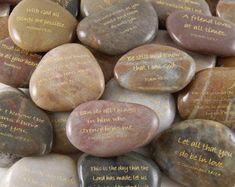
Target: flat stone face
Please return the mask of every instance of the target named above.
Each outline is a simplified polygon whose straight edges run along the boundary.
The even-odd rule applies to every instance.
[[[157,139],[152,144],[153,152],[153,156],[155,160],[164,172],[173,179],[186,187],[197,187],[220,187],[224,186],[229,187],[233,187],[235,183],[235,170],[234,166],[235,160],[234,153],[235,155],[235,140],[234,133],[227,127],[217,122],[206,120],[187,120],[175,125],[170,129],[166,131]]]
[[[173,40],[178,44],[186,49],[190,50],[204,54],[212,54],[220,56],[235,56],[235,37],[233,33],[235,33],[235,25],[232,23],[222,19],[221,18],[206,16],[200,14],[184,11],[180,12],[176,12],[170,15],[167,20],[167,28]]]
[[[0,29],[1,27],[0,32],[0,40],[7,38],[9,36],[8,29],[8,17],[0,17]]]
[[[224,19],[232,22],[235,23],[235,1],[233,0],[220,0],[218,3],[216,10],[218,16]]]
[[[11,187],[15,186],[20,187],[34,187],[32,186],[43,187],[47,186],[54,187],[79,187],[75,162],[69,157],[60,155],[52,154],[47,156],[41,157],[33,157],[23,158],[12,167],[9,170],[6,176],[9,180],[5,180],[4,187]]]
[[[39,109],[22,93],[15,89],[8,87],[2,87],[0,90],[0,117],[1,121],[0,130],[0,152],[5,153],[15,154],[21,156],[39,155],[43,155],[49,153],[51,149],[52,143],[52,127],[48,117],[43,111]]]
[[[216,63],[216,56],[214,55],[205,55],[193,52],[185,49],[181,47],[174,42],[170,36],[167,31],[163,30],[159,30],[159,31],[156,38],[151,42],[154,44],[166,45],[169,46],[174,47],[183,51],[190,55],[194,60],[195,62],[196,68],[196,72],[200,71],[204,69],[211,68],[215,67]]]
[[[54,132],[54,139],[52,151],[56,153],[67,154],[72,154],[78,152],[77,148],[76,148],[71,144],[66,135],[66,123],[70,113],[50,113],[49,116],[51,122],[53,126]]]
[[[166,24],[166,20],[168,16],[174,12],[179,11],[189,11],[206,15],[211,16],[211,13],[208,5],[205,0],[147,0],[151,2],[152,2],[153,5],[156,11],[160,21],[160,26],[163,28],[165,28]]]
[[[0,82],[15,87],[28,87],[30,78],[33,72],[36,68],[38,64],[42,57],[42,56],[37,54],[33,54],[23,50],[16,46],[10,38],[6,38],[6,39],[0,41]]]
[[[123,1],[121,0],[95,0],[97,1],[91,0],[81,0],[81,6],[80,4],[81,13],[83,17],[89,16],[94,13],[96,13],[100,11],[104,11],[105,9],[110,7],[116,4],[116,3],[120,3]]]
[[[18,156],[13,154],[5,153],[0,152],[0,168],[8,168],[12,166],[16,161],[18,161],[21,157]]]
[[[107,101],[92,101],[80,105],[72,112],[67,122],[67,128],[66,126],[67,135],[71,143],[80,150],[91,155],[105,157],[122,155],[127,153],[138,147],[142,147],[151,141],[158,131],[159,125],[159,120],[155,112],[148,108],[142,105],[127,103]]]
[[[218,58],[218,64],[219,66],[228,67],[235,67],[235,57],[228,57],[226,58]]]
[[[10,10],[10,5],[8,4],[1,4],[0,7],[0,17],[4,17],[9,16]]]
[[[104,187],[105,186],[114,187],[118,186],[127,187],[138,186],[145,187],[143,186],[156,187],[160,187],[160,175],[159,170],[155,163],[151,160],[146,158],[141,155],[134,153],[130,153],[125,156],[116,157],[112,158],[100,158],[87,155],[84,155],[79,159],[78,166],[79,175],[81,183],[81,187],[96,186],[100,186]]]
[[[59,4],[63,7],[67,9],[73,16],[77,17],[78,13],[79,3],[78,4],[79,0],[51,0],[58,3]]]
[[[30,81],[30,93],[33,100],[38,106],[46,110],[51,111],[58,111],[62,112],[66,111],[70,111],[82,103],[91,100],[95,100],[100,98],[104,90],[104,77],[101,69],[96,60],[90,51],[86,48],[81,45],[77,44],[65,44],[54,49],[49,52],[44,56],[35,72],[34,72]]]
[[[73,34],[76,27],[77,23],[76,19],[68,12],[62,7],[49,0],[42,0],[38,1],[32,0],[24,0],[17,5],[12,12],[9,19],[9,32],[12,39],[16,45],[25,50],[33,52],[45,52],[58,46],[65,43],[71,42],[73,38]]]
[[[180,94],[178,98],[178,106],[179,112],[182,118],[187,119],[187,118],[194,119],[207,119],[217,121],[235,130],[235,118],[234,114],[235,108],[234,98],[235,88],[235,68],[214,68],[212,69],[204,70],[197,74],[195,78],[189,86],[184,90]]]
[[[85,18],[79,23],[77,30],[78,37],[82,43],[107,54],[114,55],[121,54],[126,52],[131,49],[143,44],[151,41],[155,36],[158,29],[158,19],[155,11],[151,4],[147,2],[140,0],[127,0],[123,2],[105,9],[102,11]],[[125,37],[122,36],[125,35]]]
[[[175,102],[173,96],[170,94],[158,94],[148,93],[134,92],[121,87],[115,79],[111,79],[106,86],[105,91],[102,97],[103,100],[109,100],[125,102],[140,104],[148,107],[155,111],[158,116],[160,121],[160,125],[158,133],[160,133],[170,127],[174,119],[176,111]]]
[[[149,92],[160,93],[173,93],[178,91],[184,88],[192,79],[195,73],[195,63],[193,59],[187,54],[177,49],[168,46],[158,45],[150,44],[152,45],[145,45],[137,48],[129,52],[120,59],[116,65],[114,70],[116,78],[121,86],[130,90],[137,91]]]

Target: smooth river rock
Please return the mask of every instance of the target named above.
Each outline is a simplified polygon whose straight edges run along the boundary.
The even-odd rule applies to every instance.
[[[0,4],[0,17],[4,17],[9,16],[10,10],[10,5],[8,4]]]
[[[0,17],[0,29],[1,27],[0,32],[0,40],[7,38],[9,36],[8,27],[8,17]]]
[[[48,117],[44,112],[36,107],[30,99],[29,99],[22,93],[16,89],[9,87],[5,86],[0,88],[0,152],[5,153],[14,154],[19,156],[42,155],[49,153],[51,149],[52,145],[53,136],[52,131],[52,126]]]
[[[206,120],[187,120],[175,125],[170,129],[166,131],[157,139],[152,143],[153,155],[154,159],[165,173],[171,178],[186,187],[234,187],[235,181],[235,170],[234,166],[235,162],[235,134],[227,127],[217,122]]]
[[[16,162],[20,159],[22,158],[18,156],[13,154],[5,153],[0,152],[0,168],[8,168],[10,167]]]
[[[78,15],[79,4],[79,0],[52,0],[52,1],[56,2],[60,5],[66,9],[75,17],[79,16]]]
[[[208,5],[206,1],[204,0],[147,0],[151,2],[152,2],[153,5],[158,15],[161,28],[165,28],[166,26],[166,21],[168,16],[174,12],[179,11],[189,11],[206,15],[211,16],[211,13]]]
[[[179,94],[178,101],[178,106],[179,112],[182,118],[187,119],[207,119],[217,121],[235,130],[235,102],[234,98],[235,92],[235,68],[222,68],[220,67],[201,71],[197,74],[195,78],[189,86]]]
[[[217,62],[218,60],[218,65],[224,67],[235,67],[235,57],[228,57],[226,58],[218,58],[218,59]]]
[[[78,165],[78,169],[79,173],[78,173],[81,182],[80,187],[88,187],[95,186],[104,187],[108,186],[113,187],[160,187],[160,173],[158,168],[156,164],[151,160],[139,154],[135,153],[129,153],[128,155],[111,158],[100,158],[91,156],[84,154],[79,160]]]
[[[121,87],[115,79],[113,79],[108,82],[106,86],[105,91],[102,97],[103,100],[109,100],[125,102],[140,104],[150,108],[158,115],[160,122],[159,130],[158,134],[170,127],[174,119],[176,111],[175,102],[174,97],[170,94],[158,94],[148,93],[134,92]]]
[[[29,83],[29,81],[33,72],[36,68],[42,57],[42,56],[37,54],[33,54],[23,50],[16,46],[10,38],[6,38],[6,39],[0,41],[0,82],[14,87],[28,87]]]
[[[78,24],[77,33],[78,37],[82,43],[107,54],[114,55],[125,53],[129,50],[148,42],[155,38],[158,28],[158,18],[156,13],[154,9],[151,4],[145,1],[141,0],[125,0],[125,1],[114,6],[107,8],[100,12],[92,14],[92,15],[85,18]]]
[[[206,54],[211,54],[219,56],[235,56],[235,24],[220,18],[208,16],[203,15],[185,11],[179,11],[181,12],[176,12],[170,15],[167,20],[167,28],[172,38],[176,43],[185,48],[199,53]]]
[[[8,180],[5,180],[4,187],[62,187],[77,187],[79,186],[76,168],[76,165],[72,158],[65,156],[52,154],[47,156],[41,157],[32,157],[24,158],[19,161],[9,169],[6,176]]]
[[[96,156],[106,157],[122,155],[128,153],[136,148],[141,147],[149,143],[157,133],[159,128],[159,120],[157,114],[152,110],[142,105],[127,103],[99,100],[101,101],[92,101],[79,105],[71,114],[67,122],[67,128],[66,126],[67,135],[71,143],[80,150],[88,154]]]
[[[173,93],[178,91],[184,88],[192,79],[195,74],[196,69],[194,60],[190,56],[184,52],[175,48],[167,46],[151,44],[149,44],[137,48],[132,50],[125,55],[119,60],[114,69],[115,77],[118,81],[121,86],[127,89],[135,91],[149,92],[158,93]]]
[[[40,107],[46,110],[51,111],[57,111],[61,112],[70,111],[75,108],[80,104],[87,101],[99,99],[103,93],[105,85],[104,81],[104,77],[101,69],[96,60],[92,54],[88,49],[81,45],[77,44],[65,44],[48,52],[43,58],[40,63],[38,67],[34,72],[31,78],[30,83],[30,94],[34,102]]]
[[[235,23],[235,1],[233,0],[220,0],[218,3],[216,10],[218,17],[220,17],[224,19],[232,22]]]
[[[181,50],[185,52],[191,56],[194,59],[196,67],[196,72],[200,71],[204,69],[211,68],[215,67],[216,63],[216,56],[214,55],[205,55],[193,52],[185,49],[181,47],[174,42],[170,36],[167,31],[163,30],[159,30],[159,31],[156,38],[152,41],[153,44],[157,44],[170,46]]]
[[[62,44],[71,42],[73,40],[74,34],[77,24],[77,20],[67,11],[64,8],[49,0],[42,0],[38,1],[32,0],[24,0],[17,5],[12,12],[9,18],[9,32],[12,39],[16,45],[25,50],[32,52],[45,52],[58,46]]]
[[[66,132],[66,126],[67,120],[70,114],[69,112],[63,112],[65,113],[60,112],[62,113],[50,113],[49,116],[51,122],[53,126],[54,132],[54,140],[53,145],[52,152],[63,154],[70,154],[77,153],[78,151],[70,142],[67,137]]]
[[[8,169],[6,168],[0,168],[0,186],[4,186],[2,185],[5,179],[5,177],[7,173]]]

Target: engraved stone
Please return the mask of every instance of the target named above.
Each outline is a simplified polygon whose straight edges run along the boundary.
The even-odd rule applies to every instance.
[[[104,90],[104,77],[101,69],[96,60],[90,51],[86,48],[81,45],[77,44],[65,44],[52,50],[45,55],[39,64],[38,68],[34,72],[31,78],[30,83],[30,94],[34,102],[40,107],[46,110],[51,111],[59,111],[61,112],[70,111],[75,108],[80,104],[87,101],[91,100],[95,100],[100,98]]]
[[[142,0],[125,0],[124,2],[120,3],[115,6],[111,6],[103,11],[96,13],[83,19],[79,24],[77,30],[78,37],[82,43],[107,54],[114,55],[121,54],[126,52],[131,49],[143,44],[151,41],[155,36],[158,29],[158,21],[156,13],[154,9],[151,4]]]
[[[21,157],[18,156],[13,154],[5,153],[0,152],[0,169],[1,167],[3,168],[7,168],[11,167],[14,163],[20,159]]]
[[[235,170],[234,166],[235,162],[235,135],[229,128],[217,122],[206,120],[187,120],[172,126],[172,128],[166,131],[152,143],[153,155],[155,160],[161,168],[168,176],[186,187],[234,187],[235,181]]]
[[[161,45],[149,44],[136,48],[129,52],[120,59],[116,65],[114,70],[116,78],[121,86],[130,90],[137,91],[149,92],[160,93],[173,93],[178,91],[184,88],[192,79],[195,73],[195,62],[189,55],[178,49]]]
[[[218,58],[218,64],[219,66],[228,67],[235,67],[235,57],[228,57],[226,58]]]
[[[16,46],[10,38],[7,38],[1,41],[0,42],[0,82],[15,87],[28,87],[30,78],[33,72],[36,68],[42,56],[41,55],[33,54],[23,50]]]
[[[4,17],[9,15],[10,11],[10,5],[8,4],[0,4],[0,17]]]
[[[178,44],[186,49],[190,50],[204,54],[212,54],[220,56],[235,56],[235,25],[228,21],[216,17],[206,16],[199,14],[186,11],[179,11],[181,12],[176,12],[170,15],[167,20],[167,28],[173,40]]]
[[[79,4],[78,1],[80,0],[51,0],[55,2],[56,2],[62,6],[63,7],[67,9],[73,16],[77,17],[78,13]]]
[[[179,11],[189,11],[206,15],[211,16],[211,13],[208,5],[205,0],[147,0],[151,2],[152,2],[153,5],[156,11],[159,18],[160,27],[165,28],[166,24],[166,20],[168,16],[174,12]]]
[[[0,128],[0,152],[4,153],[15,154],[21,156],[39,155],[43,155],[49,153],[51,149],[53,136],[52,135],[52,126],[47,115],[43,111],[39,109],[22,93],[16,89],[7,86],[0,88],[0,121],[1,119]]]
[[[115,187],[160,187],[160,173],[158,168],[156,164],[151,160],[139,154],[135,153],[129,153],[128,155],[111,158],[100,158],[87,155],[84,155],[79,159],[78,166],[79,175],[81,183],[81,187],[99,186],[102,187],[106,186]]]
[[[188,87],[179,94],[178,101],[178,107],[181,117],[185,119],[205,119],[217,121],[235,130],[235,114],[234,116],[235,108],[235,102],[234,98],[235,90],[235,68],[224,68],[220,67],[201,71],[197,74],[195,78]]]
[[[67,120],[70,114],[71,113],[50,113],[49,116],[51,122],[53,126],[54,132],[54,139],[52,151],[56,153],[67,154],[72,154],[78,152],[77,148],[76,148],[71,144],[66,135],[66,126]]]
[[[174,119],[176,111],[175,102],[173,96],[170,94],[161,94],[145,93],[135,92],[125,89],[119,85],[117,81],[115,79],[111,79],[106,86],[105,91],[102,97],[103,100],[109,100],[125,102],[140,104],[148,107],[155,111],[158,116],[160,121],[160,125],[158,133],[160,133],[170,127]]]
[[[0,29],[1,27],[0,32],[0,40],[7,38],[9,36],[8,29],[8,17],[0,17]]]
[[[82,151],[91,155],[105,157],[116,156],[128,153],[136,148],[141,147],[149,143],[158,132],[159,124],[159,119],[154,111],[142,105],[127,103],[107,101],[91,101],[80,105],[72,112],[67,122],[67,128],[66,126],[67,136],[73,145]]]
[[[185,49],[181,47],[174,42],[170,36],[167,31],[161,30],[159,30],[157,37],[154,39],[152,43],[155,44],[165,45],[169,46],[174,47],[183,51],[190,55],[194,60],[195,62],[196,68],[196,72],[200,71],[204,69],[211,68],[215,67],[216,63],[216,56],[214,55],[205,55],[196,53]]]
[[[71,42],[73,38],[73,34],[77,26],[77,22],[75,18],[67,11],[62,7],[49,0],[42,0],[38,1],[32,0],[24,0],[17,5],[14,9],[10,16],[9,21],[9,32],[12,39],[16,45],[25,50],[32,52],[45,52],[58,46],[65,43]]]
[[[69,157],[60,155],[52,154],[47,156],[41,157],[31,157],[23,158],[10,168],[6,176],[8,180],[5,180],[4,187],[14,187],[12,186],[22,187],[75,187],[79,186],[76,168],[76,163]]]
[[[232,22],[235,23],[235,1],[233,0],[220,0],[218,4],[216,9],[217,13],[218,16],[224,19]]]

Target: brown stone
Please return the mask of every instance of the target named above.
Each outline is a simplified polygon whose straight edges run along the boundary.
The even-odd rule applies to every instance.
[[[235,56],[235,24],[217,17],[206,16],[201,14],[194,13],[185,11],[177,12],[170,15],[167,20],[167,28],[169,33],[174,41],[181,46],[189,50],[204,54],[211,54],[219,56]]]
[[[225,58],[218,58],[218,65],[224,67],[235,67],[235,57],[229,57]]]
[[[101,101],[92,101],[79,105],[71,114],[67,122],[67,128],[66,126],[67,136],[73,145],[82,151],[91,155],[103,157],[108,157],[122,155],[127,153],[139,147],[141,147],[149,143],[154,138],[158,131],[159,125],[159,121],[158,117],[154,111],[142,105],[110,101]]]
[[[187,54],[175,48],[170,47],[161,45],[149,44],[137,48],[129,52],[120,59],[116,65],[114,70],[116,78],[121,86],[128,89],[135,91],[153,92],[157,93],[161,92],[166,93],[173,93],[178,91],[184,88],[192,79],[195,73],[195,63],[193,59]]]
[[[184,90],[180,94],[178,98],[178,107],[181,117],[185,119],[207,119],[217,121],[235,130],[235,114],[234,116],[235,108],[234,98],[235,90],[235,68],[215,68],[211,69],[204,70],[198,73],[195,78],[189,86]]]
[[[190,55],[194,60],[195,62],[196,68],[196,72],[200,71],[204,69],[211,68],[215,67],[216,63],[216,56],[212,55],[205,55],[196,53],[185,49],[181,47],[174,42],[170,36],[167,31],[161,30],[159,30],[157,37],[154,39],[152,43],[155,44],[167,45],[168,46],[174,47],[183,51]]]
[[[8,4],[0,4],[0,17],[4,17],[9,16],[10,10],[10,5]]]
[[[0,40],[7,38],[9,36],[8,29],[8,17],[0,17],[0,29],[1,27],[0,32]]]
[[[22,0],[0,0],[0,3],[8,3],[12,5],[15,5],[21,1]]]
[[[212,15],[214,15],[215,17],[216,13],[216,7],[219,1],[220,0],[206,0],[206,1],[208,4],[212,13]]]
[[[218,17],[220,17],[224,19],[232,22],[235,23],[235,1],[233,0],[220,0],[216,8],[216,10]]]

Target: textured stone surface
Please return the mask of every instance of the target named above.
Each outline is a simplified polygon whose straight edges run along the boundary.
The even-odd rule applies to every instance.
[[[50,113],[49,116],[51,122],[53,126],[54,132],[54,139],[52,151],[56,153],[66,154],[70,154],[78,152],[77,148],[76,148],[71,144],[66,135],[66,123],[70,113]]]
[[[166,176],[164,175],[162,175],[161,180],[161,187],[183,187],[183,186],[173,181]]]
[[[187,120],[175,125],[170,129],[166,131],[157,139],[152,143],[153,151],[153,155],[158,164],[166,174],[186,187],[220,187],[224,186],[229,187],[234,187],[235,181],[235,170],[234,166],[235,162],[235,137],[233,132],[225,126],[217,122],[206,120]]]
[[[41,55],[29,53],[23,50],[16,46],[10,38],[7,38],[1,41],[0,42],[0,82],[15,87],[28,87],[29,83],[29,81],[33,72],[36,68],[38,64],[42,57]]]
[[[111,158],[100,158],[87,155],[83,155],[80,159],[78,163],[78,167],[79,175],[81,183],[81,187],[96,186],[103,186],[101,187],[107,186],[114,187],[118,186],[127,187],[133,186],[150,187],[160,187],[160,173],[158,168],[156,164],[151,160],[146,158],[141,155],[134,153],[130,153],[130,154],[123,156]]]
[[[49,0],[42,0],[38,1],[32,0],[24,0],[17,5],[14,9],[10,16],[9,21],[9,32],[12,39],[17,46],[28,51],[35,52],[45,52],[58,46],[62,44],[67,43],[72,41],[77,24],[76,19],[68,12],[62,7]]]
[[[205,55],[193,52],[185,49],[181,47],[174,42],[170,36],[167,31],[163,30],[159,30],[159,31],[156,38],[151,42],[154,44],[166,45],[169,46],[174,47],[183,51],[190,55],[194,60],[195,62],[196,68],[196,72],[200,71],[204,69],[211,68],[215,67],[216,63],[216,56],[214,55]]]
[[[0,29],[1,27],[0,32],[0,40],[1,40],[8,37],[9,36],[8,29],[8,17],[0,17]]]
[[[134,92],[121,87],[115,79],[111,79],[106,86],[105,91],[102,97],[103,100],[109,100],[125,102],[140,104],[148,107],[155,111],[159,118],[160,122],[159,133],[170,127],[174,119],[176,110],[175,107],[175,102],[173,96],[170,94],[158,94],[146,93]]]
[[[33,100],[38,106],[46,110],[51,111],[58,111],[62,112],[66,111],[70,111],[80,104],[87,101],[99,99],[104,91],[104,77],[101,69],[96,60],[89,50],[81,45],[77,44],[65,44],[52,50],[45,55],[41,61],[38,67],[34,72],[30,81],[30,93]]]
[[[0,4],[0,17],[4,17],[9,15],[10,11],[10,5],[8,4]]]
[[[110,7],[116,4],[117,3],[123,2],[120,0],[95,0],[97,1],[91,0],[81,0],[81,8],[80,6],[82,16],[85,17],[90,15],[94,13],[96,13],[100,11],[104,11],[105,9]]]
[[[156,13],[154,9],[151,4],[141,0],[127,0],[117,5],[109,7],[103,11],[99,12],[87,17],[81,21],[78,25],[77,31],[78,37],[81,42],[91,47],[107,54],[113,55],[120,54],[124,53],[131,49],[148,42],[152,40],[155,36],[158,29],[158,21]]]
[[[166,20],[168,16],[174,12],[179,11],[190,11],[206,15],[211,16],[211,13],[208,5],[205,0],[147,0],[151,2],[152,2],[153,5],[156,11],[159,18],[161,28],[165,28],[166,24]]]
[[[220,18],[207,16],[202,15],[185,11],[181,12],[176,12],[170,15],[167,20],[167,28],[172,38],[176,43],[185,48],[190,50],[204,54],[212,54],[220,56],[235,56],[235,25],[232,23],[227,21]]]
[[[218,58],[218,64],[219,66],[228,67],[235,67],[235,57],[228,57],[226,58]]]
[[[232,22],[235,23],[235,1],[233,0],[220,0],[218,3],[216,10],[218,16],[222,18]]]
[[[131,151],[136,148],[141,147],[149,143],[158,132],[159,124],[159,119],[155,112],[144,106],[136,104],[107,101],[92,101],[80,105],[72,112],[68,120],[66,129],[68,138],[72,144],[83,152],[96,156],[106,157],[122,155]]]
[[[60,155],[52,154],[47,156],[41,157],[32,157],[24,158],[17,162],[14,166],[10,168],[6,176],[8,180],[5,180],[4,187],[11,187],[15,186],[20,187],[50,187],[79,187],[75,162],[69,157]]]
[[[76,17],[77,17],[78,13],[79,4],[79,0],[51,0],[58,3],[59,4],[63,7],[67,9],[70,13]]]
[[[235,114],[234,116],[235,108],[234,96],[235,92],[235,68],[214,68],[212,69],[204,70],[198,73],[195,78],[189,86],[184,90],[180,94],[178,98],[178,106],[179,112],[182,118],[199,119],[207,119],[217,121],[235,130]]]
[[[52,127],[48,117],[44,112],[36,107],[24,94],[13,88],[5,86],[0,88],[0,145],[0,152],[14,154],[21,156],[39,155],[43,155],[49,153],[51,149],[52,143]]]
[[[212,13],[212,15],[216,16],[214,15],[216,15],[216,10],[217,2],[218,4],[219,0],[206,0],[206,1],[208,4]]]
[[[178,91],[184,88],[192,79],[195,73],[195,63],[193,59],[187,54],[180,50],[168,46],[149,44],[137,48],[132,50],[125,55],[119,60],[114,69],[115,77],[118,81],[121,86],[130,90],[137,91],[149,92],[160,93],[173,93]]]
[[[11,167],[14,163],[20,159],[21,157],[18,156],[13,154],[5,153],[1,153],[0,151],[0,168],[7,168]]]

